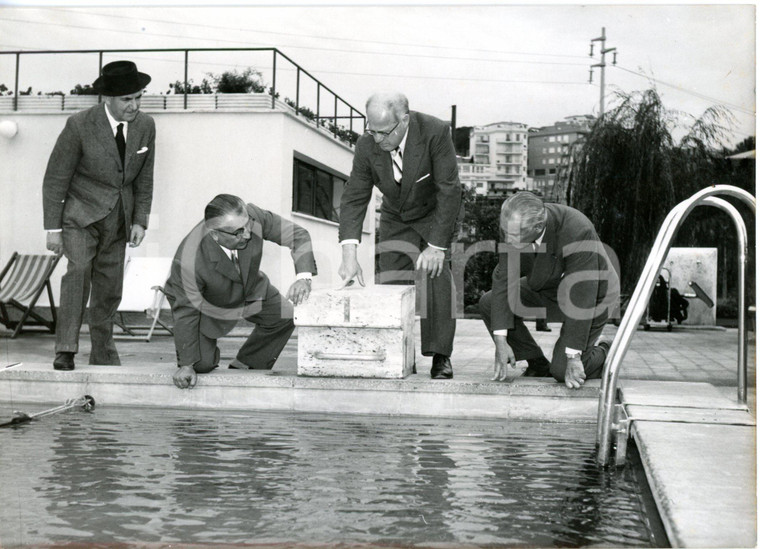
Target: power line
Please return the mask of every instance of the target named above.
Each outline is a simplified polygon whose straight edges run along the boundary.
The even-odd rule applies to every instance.
[[[686,94],[715,103],[730,106],[743,113],[754,116],[756,115],[755,111],[750,110],[744,107],[703,94],[686,89],[678,85],[669,83],[662,80],[651,77],[638,71],[636,71],[617,65],[617,68],[624,71],[649,80],[678,90]]]
[[[468,77],[462,79],[458,79],[447,76],[429,76],[407,75],[384,74],[376,73],[362,73],[324,70],[315,70],[311,72],[318,73],[347,75],[354,76],[367,76],[397,78],[431,80],[463,81],[468,82],[491,83],[508,83],[531,84],[545,84],[568,85],[582,85],[586,86],[588,82],[554,81],[522,80],[488,79],[476,79]]]
[[[456,57],[432,55],[353,50],[323,47],[288,45],[289,48],[404,57],[503,63],[520,64],[581,66],[583,63],[494,59],[486,59],[478,57]],[[284,36],[307,37],[348,42],[358,42],[350,38],[327,37],[250,29],[237,29],[228,27],[195,23],[185,23],[156,19],[140,19],[132,17],[109,14],[92,14],[97,16],[138,21],[146,21],[229,31],[254,32]],[[745,114],[755,116],[755,112],[738,105],[709,96],[654,78],[633,70],[617,65],[619,69],[678,90],[686,94],[708,101],[729,106]],[[400,78],[430,80],[455,80],[450,77],[384,74],[380,73],[364,73],[345,71],[315,70],[323,74],[333,74],[353,76],[369,76],[387,78]],[[259,42],[250,42],[200,37],[192,37],[163,33],[149,33],[118,29],[110,29],[111,32],[171,38],[192,39],[235,44],[250,44],[269,45]],[[556,85],[580,85],[584,82],[541,81],[494,79],[475,79],[467,78],[467,81],[483,83],[547,84]],[[0,21],[5,21],[102,31],[109,30],[91,26],[27,20],[0,16]],[[554,54],[503,51],[471,48],[467,49],[456,48],[462,51],[540,56],[555,56]],[[422,47],[434,49],[453,49],[440,46],[434,46],[406,43],[361,40],[361,42],[382,45]],[[214,63],[195,62],[196,65],[231,66],[240,66],[240,64]],[[83,13],[78,10],[54,10],[60,12]],[[571,55],[555,55],[559,57],[582,57]],[[180,62],[176,60],[163,59],[168,62]],[[2,45],[2,47],[19,47]],[[149,58],[155,62],[159,59]],[[278,70],[294,70],[282,68]]]
[[[539,84],[558,85],[587,85],[587,82],[562,81],[522,80],[494,79],[481,79],[466,77],[459,79],[449,76],[436,76],[406,75],[383,73],[373,73],[342,71],[335,71],[327,69],[313,69],[309,72],[315,73],[350,76],[396,78],[427,80],[440,80],[485,83]],[[215,67],[229,67],[234,68],[242,66],[240,63],[207,62],[197,61],[192,65],[207,65]],[[143,57],[138,55],[131,57],[136,60],[148,60],[153,62],[160,61],[170,63],[181,64],[183,61],[176,59],[149,57]],[[271,70],[271,65],[261,65],[256,68],[263,73],[267,70]],[[281,67],[276,70],[287,72],[295,72],[296,69],[288,67]],[[19,46],[3,44],[0,44],[0,47],[14,48]]]
[[[586,63],[572,63],[568,62],[513,60],[487,59],[476,57],[462,57],[440,56],[425,54],[413,54],[390,52],[384,52],[360,50],[350,50],[335,48],[312,46],[287,45],[287,48],[326,51],[330,51],[355,54],[376,55],[417,58],[438,59],[453,61],[472,61],[496,63],[542,65],[586,66]],[[105,29],[98,27],[41,21],[34,21],[5,17],[0,17],[0,21],[19,22],[24,23],[90,30],[104,31],[136,35],[144,37],[149,36],[169,38],[179,38],[185,40],[192,39],[234,44],[249,44],[268,45],[260,42],[247,42],[236,40],[229,40],[213,38],[183,36],[163,33],[149,33],[118,29]]]
[[[324,40],[367,43],[372,44],[447,50],[455,49],[459,51],[467,51],[479,53],[492,53],[514,55],[523,55],[553,57],[562,57],[584,59],[585,56],[569,54],[555,54],[539,52],[526,52],[470,48],[452,47],[404,42],[389,42],[363,39],[357,39],[296,33],[289,33],[258,29],[230,27],[197,23],[180,22],[160,19],[139,18],[112,14],[84,12],[73,9],[61,9],[55,11],[61,11],[73,13],[82,13],[104,17],[123,19],[139,22],[143,21],[179,25],[185,27],[196,27],[228,31],[252,32],[301,38],[315,38]]]
[[[317,70],[312,71],[315,73],[334,74],[353,76],[367,76],[397,78],[418,79],[425,79],[458,80],[450,77],[394,75],[395,74],[367,73],[358,73],[343,71]],[[590,85],[586,82],[536,81],[502,80],[490,79],[473,79],[468,77],[463,81],[467,82],[490,83],[512,83],[535,84],[572,85]],[[196,61],[193,65],[202,65],[234,67],[240,67],[242,64],[235,64],[215,62],[208,62]],[[161,61],[171,63],[183,63],[175,59],[134,56],[134,59],[141,59],[155,61]],[[732,135],[744,137],[754,137],[754,134],[750,134],[736,130],[731,130]],[[21,46],[10,44],[0,44],[0,47],[7,48],[20,49]],[[280,67],[277,71],[295,71],[295,69]],[[626,69],[622,69],[640,76],[645,76]],[[261,69],[272,69],[268,65]],[[35,46],[34,49],[42,49],[44,48]],[[683,91],[690,93],[687,89]]]

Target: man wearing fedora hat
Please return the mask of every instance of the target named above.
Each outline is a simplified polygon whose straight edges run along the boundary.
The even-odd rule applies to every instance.
[[[58,370],[73,370],[84,310],[89,298],[91,347],[90,364],[119,365],[120,361],[112,336],[114,316],[121,299],[126,242],[133,247],[139,246],[144,237],[152,202],[155,132],[155,124],[151,117],[139,111],[143,90],[152,78],[140,72],[132,61],[115,61],[104,66],[101,75],[93,84],[94,89],[105,98],[104,102],[70,117],[56,143],[49,160],[43,182],[44,227],[47,232],[47,248],[57,254],[63,253],[68,261],[67,271],[62,279],[59,313],[57,323],[54,368]]]

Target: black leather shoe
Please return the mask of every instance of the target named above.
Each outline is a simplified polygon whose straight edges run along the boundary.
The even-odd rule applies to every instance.
[[[528,367],[523,374],[524,377],[551,377],[550,368],[550,362],[544,357],[538,357],[540,358],[528,359]]]
[[[434,354],[431,371],[431,379],[453,379],[453,371],[449,357],[439,354]]]
[[[611,347],[611,342],[608,338],[604,336],[600,336],[595,343],[595,345],[605,350],[605,357],[609,355],[609,351]]]
[[[75,369],[74,358],[75,353],[71,352],[57,352],[53,364],[54,369],[57,370],[69,371]]]
[[[243,370],[252,369],[248,366],[237,359],[236,358],[232,363],[229,364],[229,369],[236,369]],[[220,357],[220,353],[218,347],[215,354],[215,360],[218,365]]]
[[[551,332],[551,328],[549,328],[545,319],[537,319],[536,322],[535,327],[536,331],[547,332]]]

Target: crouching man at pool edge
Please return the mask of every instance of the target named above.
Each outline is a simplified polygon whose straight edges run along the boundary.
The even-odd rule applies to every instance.
[[[500,228],[504,244],[499,245],[499,262],[493,274],[492,289],[481,298],[479,305],[480,313],[495,343],[494,380],[504,380],[508,377],[508,368],[515,369],[517,360],[528,360],[528,367],[524,375],[538,377],[553,377],[570,388],[580,388],[586,379],[600,378],[610,345],[602,336],[603,327],[618,304],[620,285],[613,253],[602,244],[591,221],[580,211],[564,205],[544,204],[540,198],[529,192],[518,192],[505,201],[501,209]],[[551,362],[547,360],[523,322],[525,316],[544,318],[551,322],[563,322],[555,345]]]
[[[309,297],[311,289],[311,277],[317,273],[310,235],[305,229],[275,214],[228,194],[219,194],[206,206],[203,219],[184,239],[176,252],[165,291],[172,310],[178,369],[173,376],[174,385],[182,389],[195,387],[198,373],[208,373],[219,365],[220,355],[216,340],[231,331],[241,318],[256,325],[228,368],[236,369],[271,369],[293,331],[293,304],[299,304]],[[260,269],[264,239],[289,248],[294,261],[297,277],[284,298]]]

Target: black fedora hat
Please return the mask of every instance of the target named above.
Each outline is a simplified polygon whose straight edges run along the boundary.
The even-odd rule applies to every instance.
[[[138,72],[135,63],[125,60],[110,62],[103,67],[101,76],[94,81],[93,88],[102,95],[109,96],[120,96],[133,94],[145,88],[151,80],[150,76],[144,73]]]

